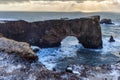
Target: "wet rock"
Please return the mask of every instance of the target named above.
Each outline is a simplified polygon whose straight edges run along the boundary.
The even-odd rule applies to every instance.
[[[119,75],[118,80],[120,80],[120,76]]]
[[[111,19],[102,19],[100,22],[100,24],[113,24]]]
[[[26,59],[31,60],[37,60],[38,58],[32,50],[33,49],[31,49],[29,44],[24,42],[19,42],[9,39],[2,37],[0,39],[0,51],[3,51],[9,53],[15,53]]]
[[[59,18],[62,20],[68,20],[70,18]]]
[[[114,36],[110,36],[109,42],[115,42],[114,38],[112,37]]]
[[[56,71],[56,68],[53,68],[53,71]]]
[[[36,53],[40,51],[40,48],[36,46],[31,46],[32,50]]]
[[[81,72],[81,76],[83,77],[87,77],[87,73],[86,72],[88,71],[84,70]]]
[[[14,80],[120,80],[120,72],[119,68],[118,70],[116,66],[120,65],[120,63],[115,64],[112,66],[116,67],[112,70],[107,70],[104,68],[98,68],[99,70],[96,71],[97,68],[95,66],[93,67],[94,66],[78,65],[74,65],[76,64],[72,65],[71,63],[70,67],[75,70],[76,68],[80,73],[80,75],[77,75],[73,73],[63,72],[58,72],[47,70],[42,64],[38,62],[32,63],[30,63],[20,58],[21,57],[15,54],[11,54],[11,55],[1,52],[3,53],[0,53],[0,57],[5,58],[2,60],[0,60],[0,80],[9,80],[7,79]],[[12,70],[12,71],[10,71],[9,72],[9,74],[7,70],[11,70],[12,67]],[[17,63],[12,63],[11,61],[13,61]],[[22,67],[17,67],[20,65]],[[106,66],[108,65],[104,65],[104,67]],[[100,65],[99,67],[101,67]],[[16,61],[17,59],[17,62]]]
[[[73,73],[73,70],[71,66],[67,66],[66,70],[64,71],[71,73]]]
[[[102,48],[102,41],[101,28],[99,22],[100,16],[92,16],[92,17],[76,19],[64,20],[50,20],[44,21],[32,22],[30,23],[22,20],[18,21],[9,21],[5,23],[1,23],[0,26],[0,33],[2,33],[5,37],[13,39],[18,41],[27,42],[31,44],[31,45],[35,45],[41,47],[55,47],[60,46],[60,42],[66,37],[69,36],[73,36],[77,37],[80,43],[86,48]]]

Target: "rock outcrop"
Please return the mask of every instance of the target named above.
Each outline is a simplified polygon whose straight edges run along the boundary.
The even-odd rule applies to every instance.
[[[101,28],[99,23],[100,17],[98,16],[93,16],[95,17],[82,18],[78,19],[64,20],[50,20],[44,21],[32,22],[30,23],[22,20],[18,21],[9,21],[5,23],[1,23],[0,26],[0,33],[4,35],[3,36],[19,41],[31,43],[29,44],[37,46],[42,47],[55,47],[60,45],[61,40],[68,36],[73,36],[77,37],[80,43],[86,48],[102,48],[102,43]]]
[[[114,36],[110,36],[109,42],[115,42],[114,38],[112,37]]]
[[[76,64],[71,64],[67,66],[66,72],[54,71],[47,70],[46,67],[44,67],[41,63],[37,62],[33,63],[29,63],[28,61],[22,59],[17,55],[13,54],[9,55],[5,53],[1,52],[3,53],[0,53],[0,80],[119,80],[120,78],[120,62],[113,64],[109,64],[98,66],[92,66]],[[96,76],[97,75],[99,76]]]
[[[12,40],[2,37],[0,39],[0,51],[1,51],[9,53],[15,53],[26,59],[31,60],[37,60],[38,58],[32,50],[33,49],[31,49],[29,44],[24,42],[19,42]]]
[[[100,24],[113,24],[111,19],[102,19],[100,22]]]

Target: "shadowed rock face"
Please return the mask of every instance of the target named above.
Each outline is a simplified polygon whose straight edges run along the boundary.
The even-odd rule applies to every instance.
[[[102,19],[100,22],[100,24],[115,24],[111,22],[113,21],[110,19]]]
[[[21,21],[10,21],[5,23],[1,23],[0,26],[0,33],[4,34],[2,35],[4,36],[18,41],[22,41],[30,43],[31,45],[35,45],[41,47],[54,47],[59,46],[61,41],[67,36],[74,36],[78,38],[80,43],[86,48],[102,48],[102,43],[101,30],[99,22],[100,17],[98,16],[93,16],[95,17],[85,18],[76,19],[66,20],[52,20],[42,21],[34,22],[30,23],[25,21],[19,20]]]

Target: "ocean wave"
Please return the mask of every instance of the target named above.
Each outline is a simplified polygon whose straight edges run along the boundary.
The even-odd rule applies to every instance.
[[[8,18],[0,18],[0,23],[5,23],[7,21],[18,21],[20,19]]]
[[[86,57],[83,56],[87,55],[93,58],[93,59],[90,58],[88,59],[91,59],[91,62],[88,63],[92,63],[92,59],[93,61],[94,62],[94,58],[93,57],[94,56],[90,56],[88,55],[93,55],[92,54],[96,57],[95,60],[96,58],[100,58],[101,59],[96,59],[101,62],[104,62],[102,61],[107,62],[111,62],[112,60],[114,61],[118,59],[116,57],[111,56],[113,55],[119,57],[120,57],[118,53],[120,52],[119,48],[120,46],[120,39],[115,38],[115,42],[110,43],[108,40],[110,39],[108,38],[104,38],[103,41],[103,49],[87,49],[82,46],[82,45],[78,43],[77,38],[75,42],[74,38],[72,42],[72,40],[70,41],[69,42],[67,38],[65,42],[64,39],[62,43],[61,41],[61,45],[60,47],[52,48],[46,48],[40,49],[40,50],[37,54],[39,57],[39,61],[44,64],[47,68],[47,69],[51,70],[59,63],[61,63],[61,60],[63,64],[67,57],[68,58],[75,58],[73,57],[77,58],[78,54],[77,51],[81,51],[80,50],[82,51],[80,56],[85,58],[87,58],[80,61],[86,62],[88,58]],[[96,64],[100,62],[98,62],[96,63],[93,64]],[[85,54],[86,55],[83,55],[81,54]],[[115,58],[116,58],[117,59],[113,59]],[[107,60],[109,61],[105,61],[106,60]],[[84,64],[86,64],[85,62]],[[98,56],[100,57],[97,57]],[[110,58],[112,59],[109,59]],[[83,61],[84,60],[86,61]]]

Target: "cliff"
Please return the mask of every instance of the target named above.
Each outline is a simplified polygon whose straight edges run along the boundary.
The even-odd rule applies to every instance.
[[[80,43],[86,48],[102,48],[102,43],[101,28],[99,23],[100,17],[98,16],[92,16],[94,17],[82,18],[78,19],[64,20],[65,19],[57,20],[49,20],[45,21],[31,22],[32,23],[21,20],[17,21],[9,21],[4,23],[0,23],[0,33],[4,36],[8,38],[10,38],[18,41],[27,42],[31,44],[31,45],[35,45],[41,47],[55,47],[60,45],[61,40],[65,38],[67,36],[73,36],[77,37]]]

